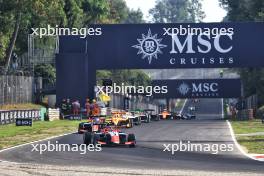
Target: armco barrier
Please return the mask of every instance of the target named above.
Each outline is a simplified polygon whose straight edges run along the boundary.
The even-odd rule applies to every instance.
[[[11,123],[15,123],[16,119],[15,121],[16,118],[21,118],[21,119],[25,118],[26,119],[31,118],[33,120],[39,120],[41,119],[41,115],[40,110],[11,110],[9,111],[0,111],[0,125],[11,124]]]

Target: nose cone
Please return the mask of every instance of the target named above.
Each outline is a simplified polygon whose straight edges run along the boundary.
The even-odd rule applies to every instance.
[[[119,144],[120,142],[119,135],[115,134],[114,134],[111,139],[112,142],[116,144]]]

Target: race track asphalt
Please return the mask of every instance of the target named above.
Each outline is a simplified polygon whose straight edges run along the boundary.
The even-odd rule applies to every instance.
[[[167,151],[163,151],[164,148],[163,144],[178,144],[180,141],[200,144],[235,144],[232,140],[229,128],[226,121],[222,119],[222,103],[221,99],[201,99],[199,103],[195,103],[196,109],[197,120],[164,120],[157,122],[152,122],[148,124],[144,124],[125,131],[135,133],[137,140],[137,148],[119,147],[103,147],[102,152],[89,152],[86,154],[80,154],[80,152],[47,152],[40,154],[37,152],[32,152],[32,146],[28,145],[8,150],[0,153],[0,160],[4,160],[21,163],[31,163],[55,165],[66,166],[93,166],[126,168],[141,169],[147,168],[148,169],[187,169],[203,171],[247,172],[256,173],[264,173],[264,163],[252,160],[244,156],[238,151],[234,145],[234,151],[228,152],[221,152],[217,154],[212,154],[209,152],[176,152],[173,154]],[[76,133],[50,140],[51,144],[57,141],[61,144],[82,144],[82,135]],[[192,105],[191,100],[186,102],[183,112],[188,111],[188,106]],[[41,143],[47,143],[48,141],[38,142]]]

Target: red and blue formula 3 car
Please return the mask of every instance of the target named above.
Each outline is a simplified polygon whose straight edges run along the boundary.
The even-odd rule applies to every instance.
[[[128,134],[123,132],[118,128],[109,126],[105,126],[105,127],[95,132],[85,132],[83,135],[83,143],[87,145],[92,144],[96,145],[97,144],[112,146],[115,145],[125,145],[131,147],[135,147],[136,143],[135,135],[133,134]]]

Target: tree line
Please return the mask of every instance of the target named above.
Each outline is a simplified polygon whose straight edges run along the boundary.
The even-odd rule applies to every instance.
[[[124,0],[7,0],[0,0],[0,65],[5,66],[5,70],[9,66],[13,51],[19,55],[27,51],[27,35],[31,33],[31,28],[47,27],[47,23],[52,26],[58,25],[60,27],[66,27],[70,28],[74,27],[78,28],[85,27],[90,24],[101,23],[143,23],[143,14],[139,9],[137,10],[129,9]]]
[[[124,0],[7,0],[0,0],[0,65],[5,67],[1,70],[7,73],[10,62],[13,53],[20,55],[28,51],[27,35],[31,33],[31,28],[35,28],[46,27],[47,25],[71,28],[79,28],[86,27],[90,24],[105,24],[128,23],[144,23],[143,14],[140,9],[129,9],[129,8]],[[200,0],[157,0],[155,7],[150,10],[149,14],[152,20],[148,22],[158,23],[167,22],[165,23],[186,22],[198,22],[202,20],[204,16],[204,14],[201,9],[201,5]],[[122,71],[114,70],[108,71],[97,71],[97,77],[99,81],[102,78],[111,78],[118,82],[122,82],[126,81],[130,84],[135,84],[135,82],[141,82],[143,86],[149,82],[149,77],[143,72],[139,70],[120,70]],[[48,82],[54,83],[55,79],[55,69],[50,65],[41,64],[36,66],[35,71],[35,76],[48,76]],[[47,41],[42,47],[47,47]]]
[[[228,13],[224,20],[224,21],[231,22],[263,22],[264,20],[264,1],[262,0],[250,0],[252,1],[246,0],[219,0],[222,7],[226,9]],[[245,94],[246,97],[251,95],[253,94],[257,94],[258,96],[259,105],[263,105],[264,103],[264,69],[262,68],[245,68],[241,69],[234,69],[240,74],[244,88]],[[264,58],[260,58],[260,59],[264,59]]]

